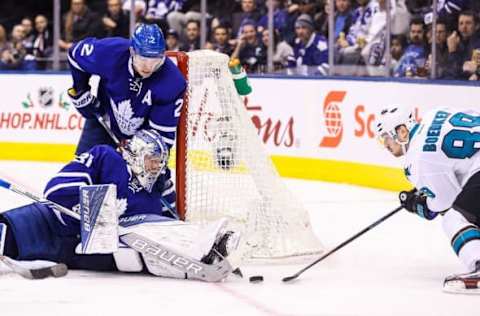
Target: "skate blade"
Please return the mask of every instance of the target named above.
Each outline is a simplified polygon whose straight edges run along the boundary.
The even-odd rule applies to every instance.
[[[443,287],[443,291],[447,293],[456,294],[467,294],[480,295],[480,281],[477,282],[476,287],[473,286],[475,286],[474,282],[469,282],[469,284],[468,288],[464,281],[460,280],[452,280],[446,282]]]

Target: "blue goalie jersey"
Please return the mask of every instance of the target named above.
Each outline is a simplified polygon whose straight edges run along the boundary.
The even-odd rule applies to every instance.
[[[175,204],[176,196],[173,183],[170,179],[170,172],[167,168],[165,173],[161,174],[151,193],[143,189],[138,181],[119,152],[106,145],[99,145],[77,157],[58,172],[47,184],[44,193],[45,198],[71,209],[77,208],[79,203],[79,187],[84,185],[101,184],[115,184],[117,189],[118,211],[123,216],[129,216],[139,214],[157,214],[171,217],[167,206],[163,205],[162,199],[173,208]],[[76,221],[62,214],[60,220],[67,225]]]
[[[158,131],[169,148],[174,144],[176,130],[183,102],[183,97],[186,87],[186,82],[182,74],[173,62],[168,57],[160,69],[147,78],[140,77],[134,70],[130,53],[130,40],[116,37],[103,39],[87,38],[73,45],[67,54],[73,79],[73,87],[77,91],[83,91],[90,89],[89,82],[91,75],[98,75],[100,79],[97,95],[101,107],[100,111],[109,119],[112,131],[120,139],[129,139],[140,129],[152,128]]]

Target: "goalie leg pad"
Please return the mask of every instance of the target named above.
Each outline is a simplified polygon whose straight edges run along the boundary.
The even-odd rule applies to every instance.
[[[224,229],[227,223],[226,219],[219,220],[203,227],[195,224],[191,224],[152,214],[142,214],[129,217],[120,218],[121,234],[120,240],[142,254],[147,270],[151,273],[159,276],[184,279],[193,279],[214,282],[224,279],[232,270],[230,263],[226,260],[213,260],[206,264],[204,259],[225,235]]]
[[[227,220],[223,219],[216,221],[204,226],[188,223],[157,215],[147,214],[142,214],[129,217],[120,218],[121,234],[136,233],[168,247],[175,251],[186,255],[198,261],[199,261],[210,252],[216,241],[224,235],[223,230],[227,224]]]
[[[129,233],[120,237],[121,241],[125,243],[142,254],[144,256],[149,272],[155,275],[177,278],[181,278],[206,281],[207,282],[218,282],[223,280],[232,272],[232,268],[228,261],[224,260],[216,264],[209,265],[185,255],[179,253],[159,243],[153,241],[145,237],[135,233]]]

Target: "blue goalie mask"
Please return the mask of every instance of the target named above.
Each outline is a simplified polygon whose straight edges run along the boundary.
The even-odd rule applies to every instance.
[[[140,130],[128,141],[122,154],[124,158],[142,187],[149,192],[151,192],[154,185],[160,175],[165,172],[167,166],[169,154],[168,148],[157,131],[150,129],[148,130]]]

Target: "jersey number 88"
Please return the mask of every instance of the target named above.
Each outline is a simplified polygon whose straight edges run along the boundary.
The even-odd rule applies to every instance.
[[[462,129],[453,129],[445,135],[442,145],[442,150],[449,158],[460,159],[471,158],[480,148],[480,132],[470,131]],[[449,120],[449,122],[452,126],[462,128],[472,128],[480,126],[480,116],[474,116],[460,112],[452,116]]]

